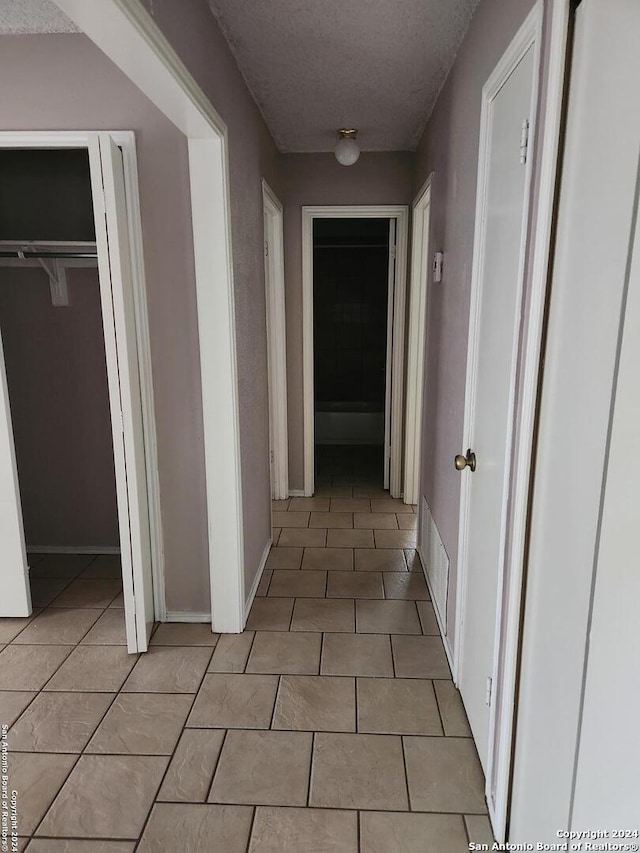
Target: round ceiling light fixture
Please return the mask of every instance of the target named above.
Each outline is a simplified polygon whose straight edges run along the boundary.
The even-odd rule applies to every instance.
[[[360,150],[356,140],[358,129],[343,128],[338,130],[340,138],[335,149],[335,156],[338,162],[344,166],[350,166],[356,163],[360,155]]]

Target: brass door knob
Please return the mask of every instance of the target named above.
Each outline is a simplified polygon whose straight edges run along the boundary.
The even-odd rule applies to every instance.
[[[455,456],[454,464],[457,470],[461,471],[468,467],[473,472],[476,468],[476,458],[475,453],[470,450],[472,449],[467,449],[466,456],[459,454]]]

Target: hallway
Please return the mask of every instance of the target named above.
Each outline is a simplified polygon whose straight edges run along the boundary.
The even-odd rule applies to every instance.
[[[194,853],[299,853],[304,850],[320,853],[463,853],[469,841],[488,839],[482,776],[459,697],[452,683],[429,597],[413,548],[416,513],[343,472],[327,477],[318,498],[276,502],[273,512],[279,544],[273,548],[244,634],[217,637],[203,624],[166,624],[156,627],[149,653],[138,658],[126,654],[115,558],[45,556],[34,564],[35,590],[41,610],[32,620],[1,620],[3,690],[0,694],[0,716],[11,728],[8,735],[11,784],[19,790],[19,827],[27,853],[147,853],[181,849]]]

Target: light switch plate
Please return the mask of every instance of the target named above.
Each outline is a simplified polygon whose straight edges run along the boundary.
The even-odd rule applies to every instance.
[[[443,269],[443,257],[444,257],[442,252],[435,252],[433,260],[433,280],[435,283],[439,283],[442,281]]]

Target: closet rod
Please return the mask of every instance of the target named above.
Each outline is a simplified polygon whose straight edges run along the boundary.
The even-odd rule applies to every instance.
[[[359,243],[351,244],[314,244],[314,249],[360,249],[377,248],[388,249],[389,245],[388,243],[374,244]]]
[[[40,251],[24,251],[20,250],[8,251],[4,251],[0,250],[0,258],[14,258],[23,260],[34,259],[61,259],[65,258],[70,259],[97,259],[97,253],[84,252]]]

